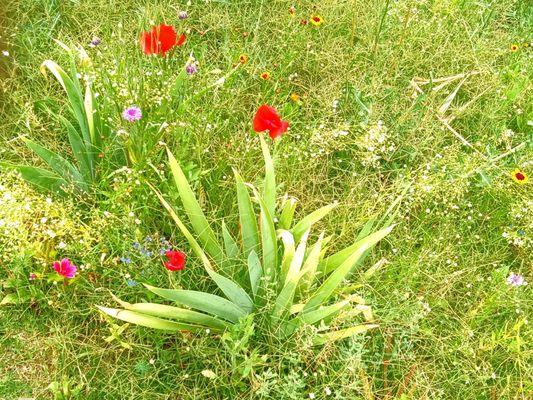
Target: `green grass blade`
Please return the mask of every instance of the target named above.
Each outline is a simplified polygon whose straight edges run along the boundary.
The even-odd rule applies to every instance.
[[[317,335],[313,339],[313,345],[319,346],[353,336],[357,334],[363,333],[371,329],[378,327],[378,325],[374,324],[362,324],[356,326],[340,330]]]
[[[263,191],[263,197],[265,204],[270,216],[274,217],[275,213],[276,193],[275,171],[273,161],[263,134],[259,134],[261,145],[261,147],[265,163],[265,179]]]
[[[244,182],[238,172],[234,170],[234,172],[236,183],[236,187],[241,233],[243,245],[244,256],[247,258],[251,251],[259,252],[259,236],[256,216],[254,212],[253,205],[247,188]]]
[[[235,282],[215,272],[208,258],[201,247],[186,227],[170,205],[154,187],[150,186],[156,194],[163,205],[167,210],[183,234],[188,240],[196,255],[201,259],[205,269],[209,275],[226,296],[235,304],[243,310],[247,312],[251,312],[253,307],[253,303],[251,299],[244,289]]]
[[[304,307],[304,312],[314,310],[324,304],[331,296],[335,290],[351,271],[358,261],[365,253],[369,249],[390,233],[394,226],[391,226],[374,233],[359,241],[348,258],[336,269],[331,274],[316,291]]]
[[[217,240],[214,232],[209,225],[207,220],[182,170],[177,161],[169,149],[167,147],[167,152],[169,163],[176,186],[187,215],[200,241],[205,248],[208,254],[214,259],[217,264],[222,264],[224,261],[224,255],[221,247]]]
[[[248,272],[252,292],[254,297],[257,296],[260,281],[262,274],[262,268],[260,260],[255,251],[252,250],[249,255],[247,260]]]
[[[293,235],[296,241],[300,240],[303,234],[314,224],[323,218],[337,206],[337,203],[334,203],[323,207],[313,212],[305,217],[296,224],[292,230]]]
[[[213,315],[231,322],[237,323],[239,319],[247,315],[247,313],[230,301],[222,297],[208,293],[198,291],[165,289],[159,288],[144,284],[145,287],[152,292],[164,298]]]

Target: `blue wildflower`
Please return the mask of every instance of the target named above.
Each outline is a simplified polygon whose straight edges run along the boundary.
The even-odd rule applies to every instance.
[[[132,279],[128,279],[127,281],[127,285],[131,287],[133,287],[137,285],[137,282],[136,281]]]

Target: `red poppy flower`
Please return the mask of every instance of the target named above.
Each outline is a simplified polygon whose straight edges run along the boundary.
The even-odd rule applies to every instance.
[[[185,269],[186,254],[180,251],[172,250],[168,250],[165,254],[168,260],[168,261],[163,263],[165,268],[171,271],[177,271]]]
[[[265,104],[261,105],[255,115],[253,122],[253,128],[255,132],[260,132],[268,130],[271,138],[275,139],[283,134],[287,129],[290,123],[286,121],[282,121],[275,108],[274,108]]]
[[[179,46],[183,45],[186,39],[185,35],[182,34],[178,37],[174,27],[172,26],[161,24],[162,25],[155,26],[149,31],[143,32],[141,35],[141,46],[144,53],[148,55],[157,54],[164,56],[170,50],[175,46]]]

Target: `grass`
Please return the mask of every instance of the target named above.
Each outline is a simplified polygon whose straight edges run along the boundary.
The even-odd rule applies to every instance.
[[[322,225],[337,234],[335,248],[349,244],[370,216],[383,214],[391,202],[409,185],[394,233],[367,260],[368,267],[385,257],[387,264],[358,291],[373,308],[380,327],[371,333],[316,350],[302,336],[286,343],[253,337],[249,320],[224,339],[205,335],[168,335],[130,326],[121,333],[95,310],[94,304],[109,304],[109,289],[127,301],[147,298],[139,286],[128,286],[129,278],[160,286],[207,287],[209,283],[197,260],[190,256],[185,273],[168,276],[157,256],[145,258],[131,247],[149,235],[170,237],[173,245],[186,248],[185,242],[142,181],[148,180],[170,194],[163,148],[155,146],[146,164],[114,175],[83,200],[48,198],[5,171],[0,177],[0,294],[19,293],[25,300],[20,304],[0,306],[0,400],[22,397],[54,398],[49,384],[66,382],[73,398],[102,399],[231,399],[238,398],[291,399],[314,398],[365,399],[526,399],[532,394],[529,316],[532,310],[530,286],[511,288],[504,283],[511,270],[532,281],[532,210],[530,186],[513,183],[509,173],[518,166],[531,176],[531,49],[522,46],[531,40],[532,8],[522,1],[355,0],[331,2],[297,2],[295,18],[289,17],[289,1],[208,1],[186,6],[177,2],[9,0],[0,12],[0,50],[8,50],[9,56],[0,54],[0,160],[39,164],[20,139],[23,134],[66,154],[66,135],[44,110],[45,106],[61,111],[66,105],[57,84],[39,74],[39,65],[47,58],[66,64],[66,54],[50,38],[70,44],[87,44],[95,34],[104,40],[96,49],[89,49],[102,98],[113,112],[110,124],[115,130],[131,128],[119,116],[123,108],[134,103],[146,111],[145,123],[168,124],[161,134],[195,182],[197,193],[214,222],[235,211],[231,168],[236,166],[247,180],[255,183],[262,175],[259,142],[251,131],[251,118],[259,103],[273,104],[291,124],[291,129],[274,147],[280,191],[298,197],[300,215],[336,200],[341,204]],[[193,99],[184,113],[167,121],[155,112],[158,101],[193,50],[201,71],[185,82],[188,93],[202,90],[233,69],[242,53],[250,60],[229,76],[223,86],[211,89]],[[189,32],[187,45],[165,59],[144,57],[136,44],[139,31],[163,20]],[[49,271],[52,260],[65,254],[84,268],[75,284],[67,286],[27,278],[30,273]],[[319,28],[299,24],[315,12],[326,21]],[[439,115],[439,110],[462,81],[448,108]],[[177,11],[187,9],[190,18],[178,23]],[[301,96],[301,105],[290,100],[291,92]],[[258,77],[264,70],[272,75],[267,82]],[[520,44],[519,52],[509,51],[512,43]],[[464,73],[464,78],[440,80]],[[119,261],[128,255],[131,265]]]

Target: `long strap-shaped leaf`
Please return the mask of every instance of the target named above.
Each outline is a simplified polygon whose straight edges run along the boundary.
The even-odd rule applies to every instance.
[[[83,190],[87,190],[87,187],[79,171],[68,161],[59,155],[45,148],[29,139],[25,138],[23,139],[25,144],[41,158],[50,168],[67,181],[70,181]]]
[[[169,163],[177,189],[188,217],[195,231],[199,238],[199,240],[218,265],[224,263],[224,254],[222,249],[216,238],[216,235],[209,225],[207,220],[182,170],[177,161],[169,149],[167,148]]]
[[[287,283],[300,273],[305,256],[306,252],[307,245],[307,241],[309,234],[309,230],[304,233],[301,239],[295,252],[289,267],[286,278],[284,283]]]
[[[336,269],[358,248],[365,238],[369,236],[367,229],[368,221],[362,231],[366,231],[358,236],[358,240],[351,245],[325,258],[320,262],[319,269],[324,275],[328,275]],[[360,264],[364,259],[368,253],[367,251],[360,259],[359,262]]]
[[[313,339],[313,345],[317,346],[322,345],[336,341],[362,333],[379,326],[375,324],[362,324],[352,327],[348,328],[326,333],[317,335]]]
[[[244,256],[247,258],[251,251],[259,252],[259,236],[257,222],[257,218],[254,212],[253,205],[247,188],[243,180],[237,171],[234,169],[239,215],[239,219],[244,252]]]
[[[48,170],[36,167],[21,165],[11,165],[4,163],[0,163],[0,166],[13,169],[19,172],[23,179],[29,183],[41,189],[52,192],[56,192],[63,195],[65,193],[63,189],[68,186],[68,182],[58,175]]]
[[[304,312],[316,309],[325,303],[339,285],[346,277],[348,275],[359,259],[367,250],[373,246],[383,238],[390,233],[394,226],[390,226],[370,235],[358,242],[358,246],[354,248],[352,254],[334,271],[331,274],[317,290],[304,307]]]
[[[277,238],[273,219],[264,201],[254,188],[253,190],[256,198],[260,205],[260,226],[263,256],[263,260],[264,276],[272,283],[276,272],[277,262]]]
[[[205,327],[186,323],[171,321],[133,311],[117,309],[99,306],[97,306],[100,310],[108,315],[126,322],[154,329],[157,329],[169,332],[187,331],[194,332],[205,330]]]
[[[115,298],[121,305],[121,306],[127,310],[138,312],[144,314],[167,319],[179,320],[186,323],[190,323],[200,325],[219,331],[223,331],[231,326],[228,322],[221,320],[209,315],[187,309],[167,305],[152,303],[136,303],[132,304]]]
[[[95,178],[93,165],[95,156],[90,143],[85,143],[83,137],[65,117],[58,115],[57,116],[67,131],[69,141],[73,154],[77,161],[80,172],[86,182],[91,182]]]
[[[347,299],[328,306],[322,307],[320,309],[300,314],[286,323],[282,331],[283,331],[284,335],[290,335],[295,332],[296,329],[305,324],[314,324],[320,321],[325,319],[330,318],[347,306],[350,302],[350,299]]]
[[[72,78],[57,64],[53,61],[47,60],[41,64],[41,70],[45,76],[46,69],[50,70],[66,92],[70,105],[82,132],[86,142],[91,143],[91,138],[87,123],[85,112],[83,95],[76,77]]]
[[[147,289],[160,296],[168,300],[174,301],[192,308],[205,312],[234,323],[237,323],[239,319],[248,315],[242,309],[230,301],[222,297],[208,293],[198,291],[165,289],[159,288],[144,284]]]
[[[293,227],[292,232],[296,241],[300,240],[303,234],[314,224],[323,218],[337,206],[337,203],[334,203],[323,207],[311,213],[305,217],[301,220]]]
[[[283,242],[284,250],[282,258],[281,269],[279,280],[281,282],[285,282],[289,269],[295,253],[295,245],[294,238],[290,231],[284,230],[279,231],[279,236]]]
[[[303,292],[307,291],[311,285],[315,277],[321,254],[322,250],[322,245],[324,236],[324,232],[322,232],[319,237],[317,241],[313,246],[310,251],[303,265],[302,269],[305,273],[300,282],[299,288]]]
[[[298,283],[300,279],[303,275],[303,271],[300,272],[288,279],[285,285],[276,299],[273,310],[271,315],[273,324],[277,324],[282,317],[288,313],[292,305],[294,296]]]
[[[189,242],[193,250],[202,261],[204,267],[209,275],[226,296],[237,306],[247,313],[251,312],[253,307],[253,303],[249,296],[244,289],[235,282],[221,275],[214,271],[209,260],[198,243],[177,215],[170,205],[155,188],[152,187],[160,201],[167,210],[175,222],[178,227]]]
[[[265,163],[265,179],[263,191],[263,198],[267,209],[272,217],[274,216],[275,212],[276,192],[275,171],[273,161],[263,134],[259,134],[261,145],[261,147]]]
[[[260,260],[255,251],[251,251],[248,257],[247,263],[250,282],[252,292],[254,297],[257,297],[259,285],[262,274],[262,268]]]
[[[297,202],[295,198],[285,196],[284,200],[281,207],[281,212],[278,225],[280,229],[287,229],[287,230],[291,228]]]
[[[238,257],[239,253],[239,248],[233,237],[231,235],[224,221],[222,221],[222,233],[224,244],[225,251],[228,258],[229,260],[234,259]]]

